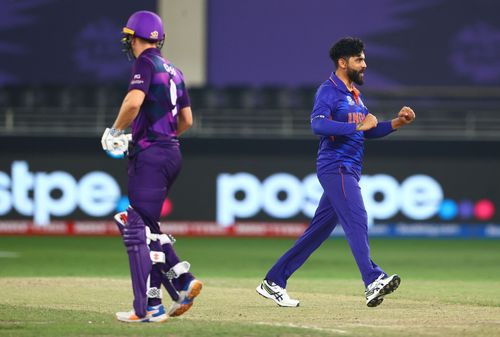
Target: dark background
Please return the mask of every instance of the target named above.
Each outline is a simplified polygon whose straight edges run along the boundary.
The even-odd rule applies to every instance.
[[[301,180],[306,176],[315,172],[315,162],[317,146],[317,140],[262,140],[194,139],[183,139],[181,146],[184,158],[182,171],[169,196],[173,206],[173,212],[168,216],[168,220],[215,221],[216,199],[216,176],[221,173],[249,172],[261,180],[274,173],[287,172]],[[497,142],[445,142],[391,141],[375,140],[366,142],[366,154],[363,174],[389,174],[400,182],[411,175],[426,174],[437,180],[443,188],[445,198],[457,201],[465,199],[475,202],[484,198],[491,199],[497,208],[500,203],[500,181],[497,176],[500,171],[500,161]],[[115,177],[124,195],[126,191],[126,160],[113,159],[102,153],[98,140],[87,138],[29,138],[12,137],[4,139],[0,147],[1,154],[0,171],[10,174],[10,167],[13,160],[28,160],[30,172],[52,172],[58,170],[67,171],[78,180],[86,173],[96,170],[104,171]],[[302,213],[291,219],[274,219],[262,212],[246,221],[260,220],[273,221],[309,221]],[[401,213],[386,222],[410,222]],[[65,218],[79,219],[86,218],[79,210]],[[482,222],[473,218],[466,221],[455,219],[448,221],[474,224]],[[498,210],[489,223],[500,223]],[[437,216],[425,222],[444,223]],[[18,214],[11,212],[5,218],[19,218]]]

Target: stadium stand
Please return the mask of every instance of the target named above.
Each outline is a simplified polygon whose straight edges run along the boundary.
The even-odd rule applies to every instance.
[[[288,138],[313,138],[309,128],[309,116],[316,88],[310,87],[291,88],[287,87],[194,87],[189,89],[195,120],[194,128],[185,136],[213,138],[223,137]],[[0,135],[21,135],[98,136],[104,128],[111,124],[126,92],[123,86],[32,86],[9,86],[0,88]],[[390,119],[402,105],[411,105],[416,111],[418,117],[413,127],[401,135],[397,134],[390,138],[463,140],[500,140],[500,92],[498,88],[403,87],[392,90],[365,90],[366,104],[379,120]]]

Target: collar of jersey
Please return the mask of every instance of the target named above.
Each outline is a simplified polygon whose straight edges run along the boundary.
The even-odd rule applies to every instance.
[[[142,52],[140,56],[142,55],[151,54],[161,55],[161,51],[157,48],[153,47],[146,49]]]
[[[334,72],[332,72],[329,78],[329,80],[335,87],[344,92],[352,95],[356,97],[359,97],[360,92],[353,84],[353,91],[348,90],[344,82],[337,77]]]

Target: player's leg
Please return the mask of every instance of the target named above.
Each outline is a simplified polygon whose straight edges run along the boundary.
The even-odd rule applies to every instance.
[[[119,312],[115,315],[120,321],[131,322],[148,322],[151,315],[147,309],[148,293],[148,281],[152,266],[152,262],[150,258],[150,252],[147,244],[146,227],[140,216],[133,209],[129,209],[127,216],[127,225],[122,227],[122,235],[127,251],[132,282],[132,286],[134,298],[133,303],[133,310],[129,312]]]
[[[370,248],[368,236],[367,216],[357,178],[344,168],[339,168],[338,172],[335,171],[323,173],[320,180],[329,198],[343,228],[348,242],[363,279],[364,284],[367,289],[367,304],[370,306],[376,306],[382,302],[383,296],[395,290],[399,285],[400,280],[398,275],[389,276],[377,265],[371,260],[370,253]],[[373,288],[373,294],[369,294],[371,288]]]
[[[175,252],[172,246],[175,241],[173,237],[163,234],[159,235],[151,234],[153,242],[150,245],[155,247],[154,251],[160,251],[163,258],[162,264],[153,265],[153,273],[157,265],[161,278],[161,283],[164,285],[173,301],[168,310],[168,316],[179,316],[189,310],[193,304],[194,299],[198,296],[202,288],[202,282],[194,278],[189,271],[191,265],[186,261],[180,261]],[[149,305],[153,305],[150,301]]]
[[[280,257],[267,273],[266,279],[272,281],[283,288],[286,288],[288,278],[304,263],[307,259],[329,236],[336,226],[337,218],[325,194],[323,194],[320,200],[318,207],[312,220],[309,226],[288,251]]]
[[[330,235],[337,223],[337,217],[324,193],[320,200],[319,205],[312,220],[310,225],[289,250],[282,256],[278,260],[271,268],[268,272],[263,282],[256,289],[258,293],[265,297],[274,300],[279,306],[299,306],[299,301],[290,299],[286,291],[287,280]]]
[[[128,251],[134,297],[134,309],[129,312],[116,312],[117,319],[124,322],[160,322],[165,321],[168,317],[161,302],[161,276],[154,272],[162,258],[157,256],[159,254],[152,254],[150,244],[150,232],[149,227],[145,226],[140,215],[130,207],[126,212],[121,212],[115,216],[115,221],[122,235],[123,239]],[[135,236],[130,234],[136,231],[139,227],[141,233],[138,237],[140,242],[131,248],[140,252],[140,259],[133,259],[134,253],[129,252],[131,247],[130,242]],[[141,310],[145,310],[140,315]],[[147,269],[151,272],[146,273]],[[144,272],[140,271],[144,269]]]
[[[164,147],[156,146],[139,153],[139,162],[134,165],[129,165],[129,196],[131,205],[138,210],[153,234],[161,234],[158,221],[160,217],[161,208],[169,190],[173,184],[180,170],[182,159],[179,149],[175,146]],[[162,244],[161,248],[165,256],[165,261],[162,272],[162,282],[169,292],[174,302],[169,310],[169,315],[177,316],[185,312],[192,306],[194,298],[198,295],[203,284],[189,272],[189,263],[180,260],[171,244]],[[170,289],[172,285],[178,293],[178,296],[172,296]]]

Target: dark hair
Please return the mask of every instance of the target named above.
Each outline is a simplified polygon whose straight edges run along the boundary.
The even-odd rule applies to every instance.
[[[335,43],[330,49],[329,54],[336,67],[338,67],[338,60],[341,58],[347,58],[361,54],[364,50],[364,44],[361,39],[357,38],[349,37],[344,37]]]

